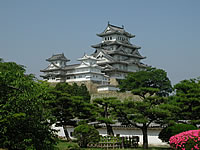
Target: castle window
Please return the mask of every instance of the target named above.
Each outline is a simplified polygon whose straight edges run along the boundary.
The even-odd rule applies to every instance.
[[[107,40],[107,38],[105,36],[105,40]]]
[[[112,37],[110,37],[110,40],[112,40]]]

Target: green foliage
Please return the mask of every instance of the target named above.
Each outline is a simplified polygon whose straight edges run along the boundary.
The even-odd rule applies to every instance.
[[[59,141],[56,146],[57,149],[60,150],[80,150],[80,148],[78,144],[73,142],[61,141]]]
[[[148,148],[148,144],[147,131],[148,126],[153,122],[163,122],[172,118],[173,112],[172,114],[170,110],[173,108],[175,111],[176,107],[167,103],[168,98],[166,98],[172,90],[171,82],[170,81],[167,76],[167,74],[164,70],[160,69],[152,68],[147,68],[146,70],[137,72],[131,73],[123,80],[122,79],[121,84],[119,87],[121,91],[130,91],[135,95],[136,95],[140,96],[141,100],[139,101],[129,101],[121,102],[121,105],[116,105],[114,106],[115,110],[118,114],[119,120],[123,122],[125,124],[130,124],[136,127],[141,129],[143,133],[143,146],[146,150]]]
[[[71,85],[67,83],[59,83],[55,85],[57,86],[56,87],[55,89],[59,91],[63,91],[62,92],[70,94],[72,96],[81,96],[85,102],[90,102],[90,98],[91,98],[88,89],[87,91],[87,87],[83,84],[82,83],[79,87],[76,83],[74,83]]]
[[[129,74],[126,79],[121,81],[122,83],[120,86],[121,91],[132,91],[133,94],[138,95],[141,97],[141,101],[130,101],[124,102],[122,106],[126,107],[124,108],[119,108],[118,110],[123,109],[123,114],[121,111],[121,116],[127,120],[126,122],[130,124],[131,122],[138,123],[142,123],[147,125],[148,126],[152,121],[157,122],[164,119],[170,119],[171,115],[172,115],[170,110],[174,109],[177,107],[167,104],[167,98],[160,96],[166,96],[172,91],[172,87],[170,81],[167,76],[166,72],[164,70],[153,68],[148,68],[144,71],[141,71]]]
[[[198,124],[200,124],[200,86],[200,80],[198,79],[192,79],[188,80],[184,80],[174,86],[176,94],[173,97],[173,104],[178,106],[181,108],[179,113],[177,115],[178,119],[185,120],[190,120],[190,123],[196,126]]]
[[[171,83],[167,76],[167,74],[164,70],[160,69],[152,68],[147,68],[146,70],[137,72],[131,73],[127,76],[125,80],[122,80],[120,85],[119,86],[120,90],[124,92],[125,91],[131,91],[134,89],[136,89],[142,91],[146,91],[146,93],[153,94],[155,93],[160,96],[168,96],[171,91],[172,93],[172,88]],[[141,93],[138,91],[137,91],[137,93]],[[151,92],[153,89],[153,93]],[[136,94],[138,95],[140,94]]]
[[[106,124],[107,132],[108,135],[112,135],[113,137],[114,133],[115,132],[113,132],[111,124],[112,124],[116,123],[112,120],[114,120],[114,111],[112,107],[111,108],[112,102],[113,104],[116,100],[116,98],[112,97],[107,97],[109,98],[103,97],[105,98],[99,98],[94,100],[93,103],[95,107],[96,113],[96,120],[100,123],[104,123]]]
[[[66,83],[58,83],[52,92],[55,96],[55,99],[51,102],[53,113],[56,117],[58,121],[57,125],[75,125],[75,123],[72,119],[76,118],[83,119],[87,119],[91,117],[92,117],[92,113],[91,108],[92,110],[92,106],[90,103],[90,97],[89,93],[84,85],[79,86],[76,84],[70,85]]]
[[[171,137],[179,133],[186,131],[193,130],[197,129],[195,126],[187,124],[177,124],[167,127],[163,128],[159,134],[159,139],[160,139],[164,142],[169,142],[170,137]]]
[[[76,122],[77,123],[75,119],[91,119],[93,116],[93,111],[91,111],[93,107],[91,103],[90,105],[90,97],[89,93],[84,85],[79,86],[76,84],[70,85],[67,83],[57,83],[55,87],[51,92],[55,97],[50,103],[53,115],[56,117],[57,121],[56,125],[59,126],[63,126],[64,128],[65,134],[67,139],[70,140],[68,132],[66,127],[67,125],[76,126]]]
[[[81,124],[74,129],[74,137],[77,138],[78,144],[79,142],[80,147],[86,148],[88,143],[93,142],[93,143],[98,142],[99,142],[100,138],[98,130],[97,130],[92,126],[85,123],[84,123],[82,124]]]
[[[33,75],[26,75],[24,67],[11,62],[0,62],[0,136],[0,147],[11,149],[9,150],[16,149],[53,149],[53,145],[55,142],[53,137],[54,135],[54,130],[51,129],[52,124],[54,123],[54,119],[52,118],[51,114],[47,108],[48,108],[46,101],[47,100],[52,98],[52,96],[49,92],[49,86],[45,83],[36,81]]]
[[[77,143],[69,142],[67,143],[65,148],[67,149],[65,150],[80,150],[80,148],[78,144]]]

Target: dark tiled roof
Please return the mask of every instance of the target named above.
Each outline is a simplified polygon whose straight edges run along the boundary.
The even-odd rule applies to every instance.
[[[102,52],[104,55],[104,57],[111,61],[115,61],[115,59],[107,53],[109,53],[109,51],[107,50],[99,49],[98,48],[94,54],[92,54],[92,56],[97,57],[100,52]]]
[[[65,70],[69,70],[74,69],[74,68],[79,66],[81,64],[71,64],[73,65],[68,65],[63,69]]]
[[[110,55],[117,54],[126,56],[133,57],[141,59],[147,58],[137,54],[131,54],[125,53],[121,51],[112,51],[109,53]]]
[[[114,25],[108,24],[107,28],[101,33],[100,34],[96,34],[101,37],[104,36],[114,34],[119,34],[124,35],[130,38],[134,37],[136,36],[129,33],[124,30],[124,27],[119,27]],[[110,28],[109,32],[105,32],[108,30],[105,30],[109,27]]]
[[[105,42],[94,45],[93,45],[90,47],[96,48],[100,48],[105,46],[114,45],[122,45],[126,47],[128,47],[134,49],[140,49],[141,47],[135,45],[122,42],[118,41],[107,41]]]
[[[51,55],[53,56],[45,60],[50,61],[62,60],[65,61],[71,61],[65,57],[63,53],[61,54]]]
[[[55,67],[57,68],[51,68],[50,64],[47,68],[46,68],[40,71],[42,72],[46,72],[58,70],[63,70],[63,68],[58,66],[54,63],[52,62],[51,64]]]
[[[97,57],[97,56],[101,50],[102,53],[104,53],[105,57],[112,61],[116,61],[115,60],[114,56],[113,58],[112,55],[117,54],[126,56],[131,57],[133,57],[141,59],[147,58],[142,56],[138,53],[134,54],[130,53],[132,54],[123,51],[121,50],[111,50],[97,49],[95,53],[91,55],[95,56],[93,57]]]
[[[50,73],[45,75],[41,75],[39,76],[45,78],[54,77],[65,77],[65,75],[63,74],[56,74]]]
[[[45,68],[47,69],[40,70],[40,72],[49,72],[58,71],[62,71],[64,69],[58,68],[51,69]]]

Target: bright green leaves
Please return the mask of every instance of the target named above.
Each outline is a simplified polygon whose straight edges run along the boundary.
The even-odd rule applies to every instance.
[[[80,147],[82,147],[86,148],[88,143],[91,142],[91,143],[94,142],[94,143],[99,141],[100,139],[99,133],[98,130],[97,130],[92,126],[85,123],[84,123],[82,124],[81,124],[74,129],[74,135],[77,139],[79,143]]]
[[[54,100],[53,98],[49,103],[51,107],[52,113],[56,118],[57,122],[56,123],[57,126],[63,126],[64,128],[65,134],[67,139],[70,140],[69,134],[68,134],[66,126],[68,125],[75,126],[77,125],[77,120],[80,119],[92,120],[94,117],[92,109],[93,108],[91,104],[90,103],[90,97],[89,93],[84,85],[79,86],[76,84],[70,85],[67,83],[58,83],[55,87],[51,92],[54,96]]]
[[[95,105],[96,113],[96,120],[101,123],[105,123],[107,130],[107,134],[110,135],[114,135],[114,133],[112,129],[111,124],[112,124],[116,123],[113,121],[116,120],[116,113],[113,108],[113,107],[118,100],[116,98],[112,97],[106,97],[102,98],[99,98],[94,100],[93,103]]]
[[[120,85],[119,86],[120,90],[123,91],[131,91],[134,89],[139,89],[144,88],[141,90],[146,90],[150,93],[148,94],[153,94],[152,92],[157,92],[155,93],[158,95],[163,96],[167,96],[172,90],[171,82],[170,81],[167,76],[167,74],[164,70],[160,69],[152,68],[147,68],[146,70],[137,72],[131,73],[127,76],[125,80],[122,80]],[[152,89],[156,89],[157,89],[157,91],[155,90]],[[136,91],[137,93],[140,91]],[[151,89],[152,90],[154,90],[152,91],[151,93]],[[140,94],[141,96],[141,93]]]
[[[153,122],[161,122],[161,119],[164,123],[164,120],[169,118],[172,115],[165,105],[167,103],[165,97],[167,97],[172,90],[172,87],[170,81],[167,76],[167,74],[164,70],[160,69],[152,68],[146,68],[146,70],[137,72],[131,73],[123,80],[122,80],[120,85],[119,86],[120,90],[124,92],[125,91],[130,91],[135,95],[136,95],[140,96],[141,100],[137,101],[136,100],[124,102],[123,101],[121,105],[125,108],[120,109],[116,107],[117,113],[118,111],[119,120],[122,121],[126,124],[130,124],[138,128],[142,129],[143,135],[143,147],[148,149],[147,130],[148,126]]]
[[[40,149],[52,149],[54,141],[53,137],[54,135],[51,126],[54,123],[52,117],[47,108],[45,100],[51,97],[47,90],[49,87],[43,83],[37,82],[33,75],[26,75],[24,67],[11,62],[0,62],[0,124],[0,147],[11,149],[27,149],[31,148]]]
[[[174,86],[176,92],[174,96],[172,97],[174,105],[180,106],[179,107],[180,109],[179,114],[177,117],[182,120],[190,120],[190,123],[196,126],[196,125],[200,123],[200,85],[200,80],[198,79],[191,79],[189,80],[184,80]]]
[[[155,93],[159,92],[159,89],[157,88],[146,87],[142,87],[140,88],[131,90],[133,91],[131,92],[135,95],[138,95],[143,98],[154,95]]]

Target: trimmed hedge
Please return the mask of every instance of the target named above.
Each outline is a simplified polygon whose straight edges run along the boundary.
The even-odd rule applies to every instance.
[[[192,125],[186,124],[176,124],[168,127],[163,128],[161,132],[159,134],[159,139],[160,139],[164,142],[169,142],[170,137],[185,131],[194,130],[198,128]]]

